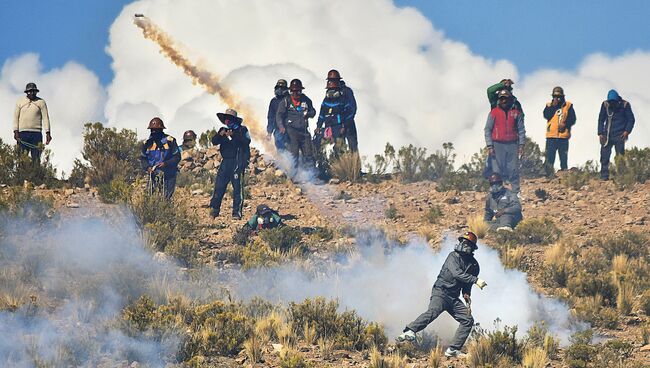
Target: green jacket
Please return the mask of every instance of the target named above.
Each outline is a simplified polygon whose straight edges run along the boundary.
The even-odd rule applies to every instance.
[[[258,221],[260,217],[259,215],[255,214],[250,218],[246,224],[251,230],[269,229],[278,227],[282,224],[282,220],[280,216],[275,211],[271,211],[270,216],[266,216],[265,221],[263,220],[261,225]]]
[[[487,95],[491,108],[497,107],[498,99],[497,93],[501,90],[506,88],[504,83],[500,82],[490,86],[487,90]],[[524,111],[516,97],[513,95],[514,103],[522,113],[524,116]]]

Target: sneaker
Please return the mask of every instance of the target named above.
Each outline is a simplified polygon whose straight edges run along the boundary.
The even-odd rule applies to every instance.
[[[412,330],[407,330],[401,334],[396,338],[397,342],[410,341],[415,341],[416,337],[415,332],[411,331]]]
[[[459,350],[454,348],[448,347],[445,352],[444,355],[447,357],[461,357],[459,358],[465,357],[468,355]]]
[[[496,230],[497,232],[502,231],[513,232],[513,229],[511,227],[507,226],[501,226],[503,227],[498,227]]]

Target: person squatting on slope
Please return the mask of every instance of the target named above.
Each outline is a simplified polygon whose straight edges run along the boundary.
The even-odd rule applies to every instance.
[[[165,128],[163,121],[159,117],[154,117],[149,123],[148,128],[150,131],[150,137],[144,142],[140,159],[142,168],[149,176],[148,190],[150,194],[156,191],[162,191],[165,198],[170,199],[175,191],[176,180],[178,169],[178,164],[181,158],[180,150],[173,136],[168,135],[163,132]]]
[[[483,280],[478,278],[480,267],[473,254],[477,247],[477,236],[471,232],[467,232],[458,238],[458,243],[445,261],[433,286],[427,311],[423,313],[412,322],[406,326],[402,334],[397,337],[398,342],[415,340],[416,333],[424,329],[440,315],[443,311],[447,311],[454,319],[460,323],[451,345],[445,350],[445,355],[449,357],[465,355],[460,351],[471,331],[474,321],[470,311],[471,299],[471,290],[473,283],[482,289],[488,284]],[[461,292],[467,306],[459,299]]]
[[[515,83],[510,79],[503,79],[499,82],[487,88],[487,96],[490,104],[491,110],[497,106],[499,97],[499,92],[503,90],[508,90],[512,94],[513,87],[511,86]],[[513,93],[512,97],[514,105],[523,113],[523,109],[521,105]]]
[[[250,230],[255,231],[266,229],[271,229],[283,226],[284,224],[280,216],[277,212],[273,210],[265,204],[261,204],[257,207],[256,212],[247,222],[244,226]]]
[[[568,156],[569,140],[571,136],[571,128],[576,122],[576,115],[572,103],[565,99],[563,88],[558,86],[552,89],[552,101],[547,103],[543,111],[543,117],[547,120],[546,139],[546,165],[551,169],[554,167],[556,152],[558,153],[560,160],[560,170],[567,170],[568,166]]]
[[[635,124],[635,118],[630,103],[620,97],[616,90],[611,89],[608,93],[607,98],[601,105],[598,121],[598,128],[597,132],[601,146],[600,152],[601,174],[601,180],[609,180],[609,164],[611,155],[612,147],[614,147],[617,155],[624,155],[625,148],[625,144]]]
[[[21,152],[28,152],[31,156],[33,165],[40,164],[40,157],[42,149],[39,145],[43,142],[43,138],[42,131],[45,130],[46,136],[46,140],[45,144],[48,146],[52,139],[50,131],[50,123],[48,110],[46,102],[41,98],[37,97],[38,89],[35,83],[30,82],[26,86],[25,91],[26,96],[19,99],[16,103],[13,120],[13,128],[14,138],[18,144],[19,148]]]
[[[273,136],[276,149],[279,151],[287,149],[288,143],[288,138],[286,132],[281,134],[276,123],[276,116],[279,103],[289,94],[287,86],[287,81],[283,79],[279,79],[274,88],[275,96],[270,100],[267,116],[267,132],[269,140]]]
[[[353,152],[358,152],[358,139],[355,118],[357,110],[357,104],[352,89],[346,85],[345,81],[341,79],[340,73],[337,70],[333,69],[328,72],[327,81],[334,81],[339,83],[339,91],[345,101],[347,108],[347,114],[346,121],[344,123],[345,128],[343,134],[347,142],[348,148]]]
[[[308,119],[312,118],[316,115],[316,111],[313,107],[312,101],[308,97],[302,93],[303,87],[302,82],[298,79],[293,79],[290,84],[290,94],[282,99],[279,103],[276,115],[276,122],[278,129],[281,134],[287,134],[289,139],[289,151],[292,156],[296,169],[300,163],[303,167],[314,168],[314,163],[313,150],[311,136],[308,129]]]
[[[488,115],[484,131],[484,134],[489,156],[490,164],[493,171],[500,174],[503,178],[510,182],[513,192],[519,193],[520,189],[519,166],[520,157],[523,153],[525,137],[524,114],[515,102],[510,91],[506,89],[502,89],[499,93],[497,106],[492,109]]]
[[[523,218],[521,205],[518,197],[504,186],[501,175],[494,173],[489,176],[490,192],[486,198],[484,219],[489,225],[491,230],[502,231],[500,230],[512,231]]]
[[[248,129],[242,125],[242,119],[237,116],[237,112],[232,109],[228,109],[223,113],[217,113],[219,120],[227,126],[221,127],[212,139],[212,144],[219,147],[222,158],[222,160],[217,172],[213,194],[210,203],[212,218],[219,217],[222,200],[225,194],[228,184],[232,182],[233,192],[232,194],[233,200],[232,217],[236,219],[241,219],[242,215],[244,198],[243,193],[244,178],[245,170],[249,163],[250,157],[250,148],[251,138]]]

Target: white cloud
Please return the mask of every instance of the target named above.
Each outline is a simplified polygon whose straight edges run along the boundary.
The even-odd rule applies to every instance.
[[[78,63],[69,62],[60,68],[43,71],[37,54],[28,53],[6,60],[3,65],[0,77],[0,110],[6,122],[5,129],[0,130],[0,137],[6,142],[13,142],[13,135],[11,125],[16,101],[22,96],[26,83],[35,82],[40,90],[39,95],[47,102],[50,119],[53,140],[49,148],[54,152],[53,161],[57,168],[69,174],[71,170],[74,158],[79,157],[82,144],[82,135],[83,125],[87,122],[103,120],[103,114],[102,109],[105,102],[105,93],[96,75]]]

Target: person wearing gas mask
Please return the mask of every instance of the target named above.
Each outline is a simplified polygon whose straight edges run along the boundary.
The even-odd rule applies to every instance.
[[[523,218],[521,205],[517,196],[512,192],[503,186],[503,182],[501,176],[494,172],[488,179],[490,186],[490,192],[486,198],[485,211],[484,220],[490,225],[490,229],[498,231],[512,231]]]
[[[338,83],[340,93],[344,98],[347,109],[347,115],[344,123],[345,127],[343,134],[347,142],[348,147],[352,152],[356,152],[358,155],[358,143],[357,130],[355,120],[357,109],[357,103],[352,89],[346,85],[345,81],[341,78],[340,74],[337,70],[333,69],[328,72],[327,77],[328,82],[333,81]]]
[[[608,92],[607,99],[601,105],[598,121],[598,134],[601,146],[600,154],[601,170],[601,180],[609,180],[609,165],[612,148],[613,146],[617,155],[623,155],[625,150],[625,143],[631,133],[635,123],[635,118],[629,102],[621,98],[615,89]]]
[[[520,190],[520,182],[519,178],[520,164],[520,157],[523,153],[525,138],[524,116],[522,112],[515,103],[511,92],[506,89],[502,89],[499,93],[497,106],[492,109],[488,115],[484,131],[485,139],[492,171],[498,173],[511,184],[512,191],[518,194]]]
[[[551,170],[554,166],[556,151],[560,159],[560,166],[561,170],[567,170],[568,166],[568,157],[569,139],[571,136],[571,129],[576,121],[576,115],[572,103],[566,100],[562,87],[555,87],[552,91],[552,101],[546,105],[543,111],[543,117],[547,120],[546,139],[546,164]]]
[[[279,103],[289,94],[287,86],[287,81],[283,79],[277,80],[274,90],[275,96],[270,100],[267,116],[267,131],[269,140],[273,136],[276,149],[279,151],[287,149],[288,143],[288,138],[286,132],[281,134],[276,123],[276,115]]]
[[[308,129],[308,119],[312,118],[316,115],[316,111],[313,107],[312,101],[308,97],[301,92],[304,88],[300,79],[293,79],[290,84],[290,94],[282,99],[279,103],[276,115],[276,122],[278,130],[282,134],[287,134],[289,138],[289,151],[292,156],[296,169],[300,163],[306,168],[314,168],[313,146],[310,133]]]
[[[262,204],[257,207],[256,212],[247,222],[244,226],[253,231],[257,231],[265,229],[271,229],[279,227],[284,225],[280,216],[277,212],[273,210],[265,204]]]
[[[196,146],[196,141],[197,137],[196,133],[192,130],[189,130],[184,132],[183,137],[183,142],[181,146],[182,151],[189,151],[195,148]]]
[[[250,148],[251,138],[248,129],[242,125],[242,119],[237,116],[237,112],[232,109],[228,109],[223,113],[217,113],[219,120],[227,126],[219,128],[217,133],[212,139],[212,144],[219,147],[222,158],[222,160],[217,172],[213,194],[210,203],[212,218],[218,217],[220,213],[221,203],[226,191],[228,183],[232,183],[233,191],[232,195],[233,199],[232,215],[234,219],[242,219],[244,197],[243,192],[244,178],[245,170],[249,163],[250,157]]]
[[[474,283],[481,289],[487,286],[486,282],[478,277],[480,270],[479,264],[473,255],[477,247],[477,236],[471,232],[465,232],[459,239],[452,252],[447,257],[433,286],[427,310],[405,327],[402,334],[397,337],[397,342],[414,341],[416,337],[416,333],[424,329],[440,315],[443,311],[447,311],[454,319],[460,323],[452,342],[445,352],[446,357],[465,356],[460,350],[471,332],[474,322],[470,309],[471,301],[471,290]],[[461,294],[466,304],[460,300]]]
[[[171,198],[175,190],[176,180],[178,169],[178,164],[181,158],[181,152],[174,137],[164,133],[165,126],[162,120],[158,117],[154,117],[149,123],[150,137],[143,143],[140,159],[142,169],[147,172],[149,179],[148,187],[150,193],[161,191],[167,199]]]

